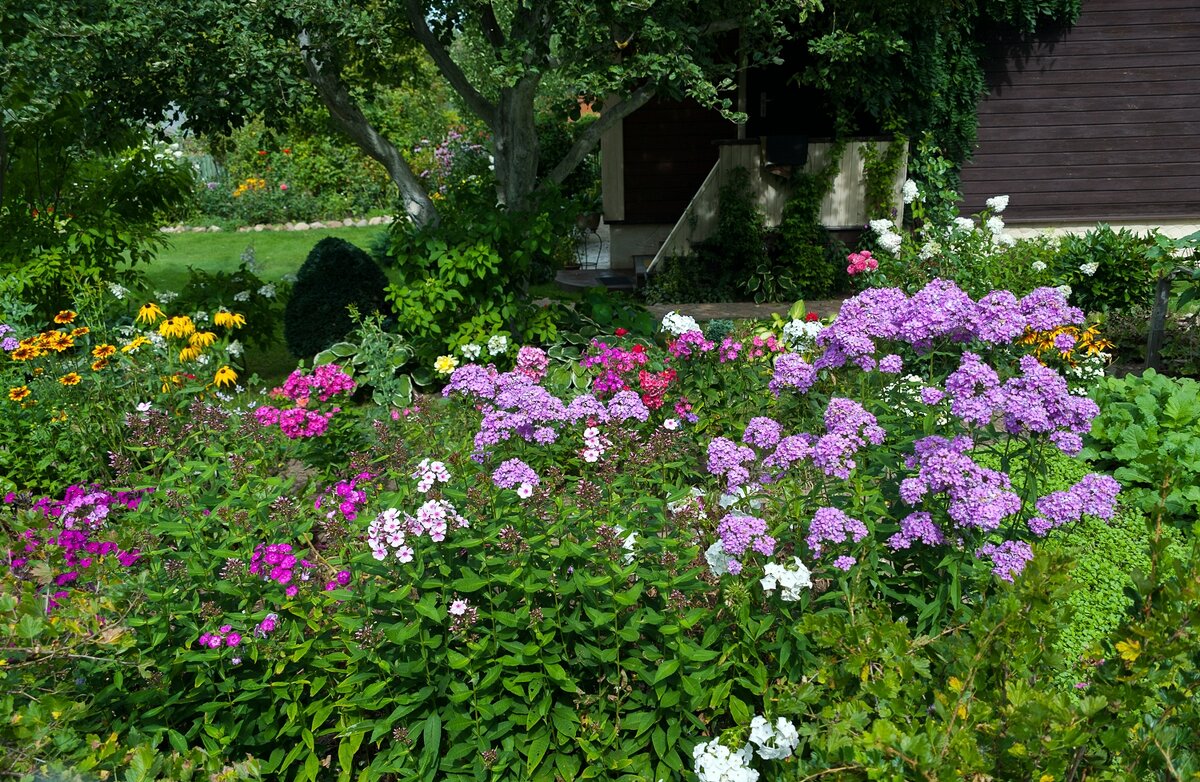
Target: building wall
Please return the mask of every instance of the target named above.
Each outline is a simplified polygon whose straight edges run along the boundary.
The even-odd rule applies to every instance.
[[[1048,36],[1023,50],[1014,40],[998,48],[988,78],[994,87],[980,106],[977,150],[963,172],[963,212],[976,213],[991,195],[1008,194],[1012,199],[1004,217],[1009,224],[1073,224],[1200,221],[1200,3],[1195,0],[1084,0],[1078,24],[1066,32]]]

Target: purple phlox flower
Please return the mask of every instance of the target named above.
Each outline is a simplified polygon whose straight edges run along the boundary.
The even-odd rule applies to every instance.
[[[1026,321],[1016,296],[1007,290],[995,290],[982,297],[976,305],[970,325],[976,339],[989,344],[1007,344],[1019,337],[1025,332]]]
[[[1094,473],[1085,476],[1068,490],[1049,494],[1037,500],[1036,507],[1041,516],[1030,519],[1028,525],[1031,531],[1038,536],[1044,536],[1052,529],[1078,521],[1086,514],[1107,520],[1112,518],[1115,510],[1115,503],[1120,487],[1118,482],[1110,476]]]
[[[965,342],[970,336],[970,326],[977,309],[975,302],[952,281],[934,279],[906,302],[906,306],[895,311],[896,336],[922,351],[928,350],[935,339],[946,337]]]
[[[843,571],[848,571],[855,565],[857,561],[855,557],[847,555],[843,555],[836,558],[832,563],[834,567]]]
[[[945,539],[944,535],[929,513],[925,512],[913,512],[900,521],[900,531],[894,534],[888,539],[887,544],[892,550],[908,549],[916,540],[931,546],[943,544]]]
[[[465,364],[454,371],[451,375],[449,381],[443,390],[443,396],[448,397],[455,393],[475,397],[481,399],[493,399],[496,393],[496,378],[499,374],[494,366],[483,367],[477,364]]]
[[[817,556],[821,554],[825,543],[845,543],[848,538],[857,543],[868,535],[868,529],[862,521],[849,516],[839,509],[831,507],[822,507],[816,511],[810,524],[806,541],[811,551]]]
[[[899,374],[903,369],[903,359],[898,355],[894,354],[890,354],[880,359],[878,366],[879,371],[888,374]]]
[[[1018,512],[1021,506],[1020,499],[1012,490],[1009,477],[1001,472],[981,467],[966,455],[972,444],[970,438],[961,435],[951,440],[937,436],[930,436],[914,442],[914,455],[906,460],[906,467],[918,470],[917,475],[902,479],[899,489],[900,498],[909,505],[915,505],[928,495],[944,493],[949,500],[948,514],[959,527],[989,530],[997,528],[1005,518]]]
[[[979,355],[966,350],[962,356],[959,368],[949,375],[945,382],[945,387],[951,398],[951,411],[965,423],[986,426],[990,424],[995,411],[1002,401],[999,379],[994,369],[982,361]]]
[[[860,403],[845,398],[835,397],[830,400],[824,415],[827,433],[816,440],[813,449],[813,462],[828,475],[846,479],[856,465],[851,457],[868,444],[881,445],[887,433],[877,424],[876,418],[865,410]]]
[[[1034,356],[1026,355],[1019,360],[1022,374],[1006,381],[999,393],[1006,431],[1013,433],[1027,431],[1048,434],[1061,430],[1078,435],[1086,434],[1090,429],[1092,419],[1099,413],[1099,408],[1091,398],[1070,394],[1066,380],[1056,371],[1041,364]],[[1051,440],[1066,453],[1078,452],[1077,443],[1081,448],[1081,439],[1059,436]]]
[[[813,445],[817,439],[813,435],[806,433],[784,437],[780,440],[773,453],[763,459],[763,467],[781,472],[787,470],[794,464],[813,455]]]
[[[520,459],[513,458],[505,461],[493,472],[492,479],[494,484],[502,489],[516,488],[524,484],[535,486],[540,483],[540,478],[532,468]]]
[[[633,419],[643,422],[648,420],[650,412],[642,400],[639,394],[633,391],[619,391],[608,402],[607,410],[611,419],[622,421]]]
[[[1010,540],[999,544],[987,543],[980,547],[975,553],[976,558],[989,558],[993,563],[992,573],[998,577],[1011,583],[1023,570],[1026,564],[1033,559],[1033,553],[1030,544],[1024,541]]]
[[[766,521],[756,517],[733,514],[727,514],[718,524],[717,533],[722,545],[722,550],[729,558],[729,570],[736,576],[741,570],[740,559],[750,550],[765,556],[771,556],[774,552],[776,540],[767,533]]]
[[[775,447],[779,442],[782,435],[782,427],[777,421],[768,417],[755,417],[750,420],[745,429],[742,441],[757,448],[765,449]]]
[[[1019,301],[1020,312],[1028,328],[1038,331],[1051,331],[1061,326],[1082,324],[1086,318],[1080,309],[1070,306],[1062,292],[1055,288],[1043,287],[1032,291]]]
[[[783,388],[794,388],[800,393],[805,393],[814,385],[816,378],[816,369],[804,360],[800,354],[792,353],[786,353],[777,357],[774,365],[773,378],[768,384],[768,388],[775,396],[779,396]]]
[[[931,406],[940,403],[945,397],[945,392],[938,388],[930,386],[923,386],[920,391],[920,398],[923,403]]]
[[[577,423],[581,421],[593,421],[597,423],[606,423],[609,419],[609,414],[607,408],[591,394],[583,394],[574,398],[566,407],[565,418],[572,423]]]
[[[718,437],[709,442],[707,468],[710,474],[726,478],[728,492],[734,492],[749,479],[749,471],[745,465],[752,463],[757,459],[756,454],[751,448],[738,445],[728,438]]]

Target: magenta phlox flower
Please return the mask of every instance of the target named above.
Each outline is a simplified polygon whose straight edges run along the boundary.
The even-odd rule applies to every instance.
[[[976,558],[989,558],[993,563],[992,573],[1003,580],[1013,583],[1016,576],[1022,573],[1026,564],[1033,560],[1033,553],[1030,544],[1024,541],[1010,540],[999,544],[991,543],[984,544],[975,553]]]
[[[778,397],[784,388],[794,388],[800,393],[807,393],[815,383],[817,370],[814,366],[805,361],[799,353],[786,353],[778,356],[775,360],[772,380],[768,384],[769,391]]]
[[[674,358],[689,358],[695,354],[711,352],[716,348],[716,344],[705,338],[701,331],[686,331],[676,339],[668,342],[668,351]]]
[[[849,516],[839,509],[831,507],[822,507],[817,510],[809,526],[806,542],[813,554],[819,556],[822,552],[826,543],[843,543],[849,540],[860,542],[870,533],[862,521]]]
[[[545,351],[533,346],[524,346],[519,349],[516,362],[515,371],[535,381],[540,381],[547,371],[549,359]]]

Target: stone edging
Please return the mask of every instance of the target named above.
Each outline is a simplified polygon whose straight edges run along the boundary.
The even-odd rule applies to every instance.
[[[347,218],[343,220],[317,221],[310,223],[301,222],[278,224],[258,224],[251,226],[239,226],[235,232],[294,231],[347,227],[363,227],[388,225],[394,221],[393,216],[377,216],[369,218]],[[176,225],[161,227],[158,231],[169,234],[213,232],[221,232],[226,230],[217,225],[206,226],[192,226]]]

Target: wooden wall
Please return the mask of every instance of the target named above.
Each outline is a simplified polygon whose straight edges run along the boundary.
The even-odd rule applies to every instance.
[[[1040,41],[1022,53],[1013,41],[999,49],[988,74],[993,90],[980,106],[977,151],[963,171],[964,213],[978,212],[989,196],[1007,194],[1012,198],[1004,217],[1008,223],[1038,223],[1200,220],[1200,2],[1196,0],[1083,0],[1081,17],[1071,30]]]

